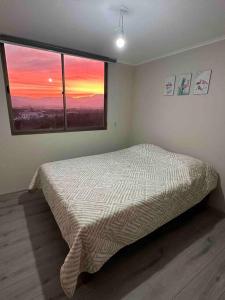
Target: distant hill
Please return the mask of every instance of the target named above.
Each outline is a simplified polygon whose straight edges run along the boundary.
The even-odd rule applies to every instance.
[[[63,107],[62,98],[51,98],[31,99],[23,97],[12,97],[12,100],[13,108],[19,108],[17,109],[25,108],[30,109],[28,108],[39,109],[58,109],[62,107]],[[104,95],[93,95],[95,96],[86,97],[82,97],[74,99],[75,98],[67,98],[66,104],[68,109],[76,108],[89,109],[93,108],[98,109],[99,109],[103,108],[104,102]]]

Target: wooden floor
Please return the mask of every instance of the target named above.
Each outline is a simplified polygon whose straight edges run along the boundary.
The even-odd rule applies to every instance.
[[[122,250],[116,255],[98,272],[94,274],[77,289],[73,299],[78,300],[112,300],[117,299],[136,300],[158,300],[177,299],[181,300],[208,299],[225,299],[225,217],[201,204],[197,209],[191,210],[140,241]],[[67,246],[61,237],[59,230],[44,198],[40,193],[30,194],[24,192],[0,196],[0,300],[19,299],[24,300],[41,299],[67,299],[64,295],[59,282],[59,270],[68,250]]]

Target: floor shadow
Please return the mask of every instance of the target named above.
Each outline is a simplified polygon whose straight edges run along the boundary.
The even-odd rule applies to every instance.
[[[79,286],[73,298],[75,300],[117,300],[122,298],[165,266],[184,250],[211,230],[219,221],[223,217],[211,212],[208,207],[205,200],[203,202],[188,211],[174,220],[168,223],[146,237],[131,245],[124,248],[115,255],[96,273],[91,275],[87,281]],[[35,194],[25,193],[20,197],[20,202],[24,207],[24,211],[38,271],[42,285],[43,293],[46,299],[51,300],[66,299],[60,286],[59,277],[59,271],[68,251],[68,247],[62,238],[57,225],[44,197],[41,193]],[[23,198],[28,198],[36,204],[31,207]]]
[[[61,287],[59,277],[60,268],[69,250],[67,245],[63,239],[48,205],[42,193],[38,192],[33,193],[25,192],[19,197],[19,204],[23,205],[25,215],[34,257],[35,257],[36,267],[38,271],[44,298],[49,300],[52,299],[56,300],[67,299]]]

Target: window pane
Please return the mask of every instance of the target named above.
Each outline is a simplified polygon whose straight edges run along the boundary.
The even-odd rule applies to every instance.
[[[77,57],[68,55],[64,55],[65,75],[66,106],[67,108],[66,112],[67,118],[67,126],[69,129],[96,128],[103,128],[104,124],[104,62],[95,60]]]
[[[53,130],[64,129],[63,97],[62,96],[62,81],[61,54],[53,52],[15,45],[5,44],[5,49],[7,66],[10,89],[14,129],[17,132],[21,132]]]

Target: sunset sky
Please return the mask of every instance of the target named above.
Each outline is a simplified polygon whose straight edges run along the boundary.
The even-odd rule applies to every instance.
[[[47,107],[49,101],[59,101],[59,105],[62,105],[61,101],[62,97],[62,80],[61,59],[61,55],[57,53],[48,51],[13,45],[5,44],[5,48],[11,96],[13,97],[15,102],[17,98],[29,98],[32,107],[32,104],[44,99]],[[83,98],[92,100],[92,96],[104,94],[104,62],[66,55],[64,55],[65,69],[65,74],[66,96],[70,101],[81,101]]]

